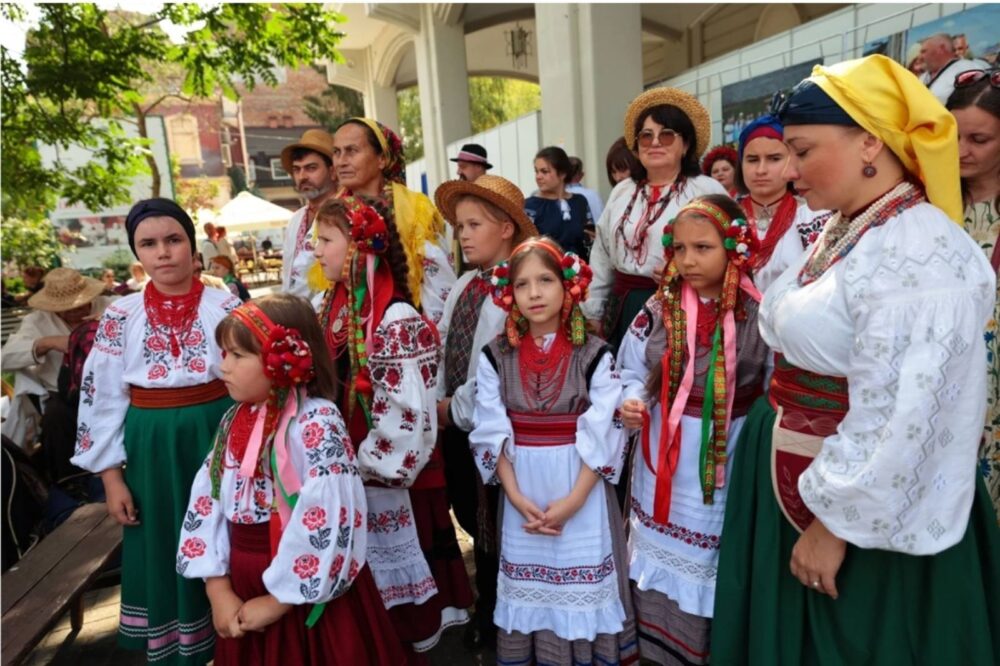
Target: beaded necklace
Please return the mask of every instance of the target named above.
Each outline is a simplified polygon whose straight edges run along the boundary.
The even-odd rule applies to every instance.
[[[548,351],[544,351],[530,334],[524,337],[518,350],[519,358],[518,366],[523,390],[528,401],[539,412],[549,411],[560,394],[566,378],[573,349],[572,344],[560,326]]]
[[[740,201],[748,219],[753,222],[758,230],[768,232],[760,242],[758,251],[752,263],[752,269],[760,269],[767,264],[780,241],[793,224],[798,205],[792,193],[787,192],[777,203],[777,207],[773,215],[766,224],[762,224],[763,220],[757,218],[754,214],[753,204],[756,203],[769,212],[771,206],[764,206],[754,201],[750,195]]]
[[[805,286],[818,279],[830,268],[849,254],[867,231],[884,224],[889,220],[904,211],[926,201],[924,191],[908,181],[902,181],[851,218],[841,212],[837,212],[822,231],[810,256],[799,273],[798,282],[800,286]]]
[[[181,355],[180,342],[190,330],[197,318],[201,298],[205,287],[201,281],[193,279],[190,291],[183,295],[166,295],[157,289],[153,282],[147,283],[143,296],[145,312],[154,331],[166,330],[169,340],[171,354],[175,359]]]
[[[648,246],[646,242],[649,230],[657,221],[663,213],[671,201],[680,191],[684,186],[687,179],[683,176],[679,176],[669,188],[666,194],[661,196],[661,188],[657,186],[651,186],[651,193],[647,195],[646,188],[648,181],[644,180],[637,184],[636,188],[623,214],[617,224],[615,234],[618,238],[620,243],[633,257],[636,263],[640,265],[644,263],[648,253]],[[631,238],[626,237],[625,228],[635,204],[640,195],[646,204],[642,216],[636,226]]]

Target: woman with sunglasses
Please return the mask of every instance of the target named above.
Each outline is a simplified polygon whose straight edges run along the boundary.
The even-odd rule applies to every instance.
[[[965,71],[956,77],[954,91],[948,100],[947,107],[957,120],[959,141],[959,164],[965,210],[964,219],[965,229],[987,254],[995,271],[1000,271],[1000,129],[1000,69]],[[1000,515],[1000,368],[997,360],[1000,356],[1000,298],[998,298],[993,316],[988,323],[985,338],[987,349],[987,412],[984,436],[980,450],[980,467],[995,508]]]
[[[797,85],[778,113],[791,154],[787,174],[811,207],[835,211],[814,246],[771,284],[758,311],[761,335],[780,355],[767,396],[752,407],[743,426],[730,476],[717,579],[711,651],[712,666],[827,664],[1000,664],[1000,530],[975,462],[986,406],[986,353],[980,341],[995,298],[995,275],[982,251],[961,227],[962,205],[957,168],[959,151],[954,118],[910,72],[887,57],[876,55],[813,70],[813,76]]]
[[[707,194],[727,194],[725,188],[716,180],[701,174],[698,158],[707,148],[712,133],[708,111],[692,95],[673,88],[653,88],[636,97],[627,108],[624,124],[625,143],[638,158],[640,166],[633,175],[616,185],[598,224],[590,259],[594,275],[588,300],[582,304],[584,313],[595,329],[601,331],[612,347],[617,349],[632,320],[655,290],[656,281],[664,267],[661,239],[664,227],[689,200]]]

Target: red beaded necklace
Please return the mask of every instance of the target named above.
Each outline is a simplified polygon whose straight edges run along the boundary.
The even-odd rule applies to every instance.
[[[644,263],[649,249],[646,242],[649,229],[661,216],[670,202],[686,184],[686,177],[680,176],[675,182],[670,185],[665,195],[661,194],[662,187],[650,185],[651,190],[650,194],[646,194],[647,180],[638,183],[628,204],[616,227],[616,233],[620,242],[639,264]],[[645,207],[641,217],[635,228],[631,238],[626,237],[625,229],[636,201],[641,195],[645,202]]]
[[[249,403],[244,403],[239,405],[229,429],[227,446],[232,457],[236,462],[236,467],[239,468],[249,443],[250,437],[257,418],[257,414]]]
[[[793,224],[798,204],[794,197],[791,193],[786,192],[779,201],[774,214],[766,228],[766,235],[760,242],[759,249],[753,259],[753,269],[759,269],[766,265],[771,257],[778,243]],[[750,195],[740,201],[748,219],[760,229],[759,221],[754,213],[753,205],[754,201]],[[764,206],[758,203],[765,211],[773,206]]]
[[[147,316],[154,331],[165,330],[169,337],[171,355],[176,358],[181,355],[180,342],[190,330],[197,318],[201,298],[205,288],[200,280],[194,279],[190,291],[183,295],[165,295],[155,287],[155,283],[149,282],[144,289],[144,305]]]
[[[550,349],[546,352],[539,346],[531,335],[525,335],[518,349],[519,357],[519,371],[523,390],[528,401],[538,412],[550,409],[562,390],[568,370],[573,348],[571,342],[561,328],[556,334]]]

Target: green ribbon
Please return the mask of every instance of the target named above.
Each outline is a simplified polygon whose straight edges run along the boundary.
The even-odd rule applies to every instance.
[[[700,461],[700,476],[703,486],[703,492],[706,504],[710,502],[713,492],[715,473],[715,464],[709,464],[709,455],[712,448],[712,429],[715,400],[715,377],[716,363],[721,345],[721,318],[714,332],[709,361],[702,410]]]

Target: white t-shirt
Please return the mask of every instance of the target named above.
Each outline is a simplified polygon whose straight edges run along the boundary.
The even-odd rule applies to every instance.
[[[932,78],[928,71],[921,74],[920,79],[942,104],[946,104],[955,87],[955,77],[962,72],[977,69],[988,69],[988,65],[981,60],[972,60],[956,59],[944,67],[937,75]]]

